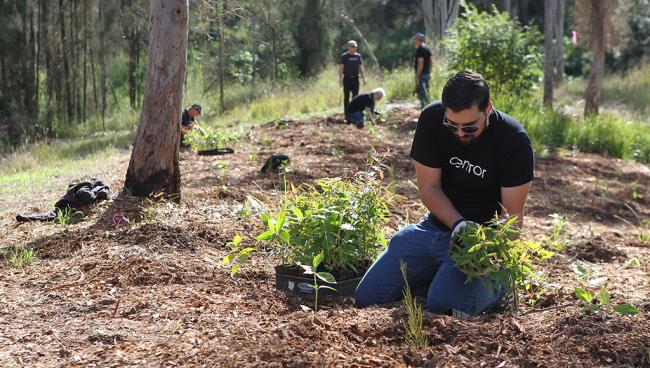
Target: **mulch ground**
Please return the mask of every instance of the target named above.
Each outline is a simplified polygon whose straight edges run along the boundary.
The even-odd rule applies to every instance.
[[[408,154],[419,111],[401,107],[390,112],[385,123],[363,131],[340,123],[340,116],[273,122],[254,129],[234,145],[236,154],[209,158],[185,150],[181,155],[183,194],[181,204],[163,203],[153,207],[134,198],[116,196],[87,210],[85,220],[71,225],[33,223],[18,225],[8,216],[0,221],[0,246],[23,245],[35,248],[37,260],[21,269],[11,267],[9,259],[0,260],[0,366],[98,366],[349,367],[588,367],[650,367],[650,244],[639,239],[633,222],[650,216],[650,169],[645,165],[591,154],[560,151],[553,157],[537,158],[535,183],[527,207],[526,227],[530,238],[539,238],[551,230],[553,212],[570,216],[566,232],[571,245],[544,264],[546,290],[536,307],[523,306],[521,313],[491,313],[464,320],[424,312],[424,328],[430,339],[429,347],[414,350],[403,341],[406,312],[401,303],[357,310],[352,299],[326,299],[317,313],[302,308],[312,302],[276,291],[273,267],[281,261],[262,247],[234,278],[221,262],[234,235],[241,234],[246,245],[256,245],[254,238],[261,228],[260,221],[241,210],[250,194],[266,203],[276,203],[285,185],[280,175],[259,173],[266,158],[276,152],[291,156],[289,180],[297,184],[325,177],[344,175],[363,168],[370,146],[389,159],[385,184],[394,186],[398,199],[391,207],[388,233],[424,214],[414,182],[414,170]],[[624,302],[637,306],[642,313],[634,317],[611,313],[585,313],[573,296],[573,288],[578,285],[570,266],[577,261],[584,263],[608,278],[613,305]],[[128,160],[121,157],[108,166],[102,177],[115,189],[121,187]],[[47,211],[36,198],[23,206],[23,211]],[[113,223],[115,213],[132,221],[116,227]],[[627,268],[622,265],[630,258],[639,258],[640,266]]]

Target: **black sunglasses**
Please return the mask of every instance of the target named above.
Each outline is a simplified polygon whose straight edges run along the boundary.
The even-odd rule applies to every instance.
[[[466,124],[459,128],[457,125],[449,122],[446,116],[444,116],[443,124],[449,131],[454,133],[458,131],[458,129],[459,129],[464,132],[462,133],[470,134],[475,133],[479,128],[478,124],[478,120],[470,124]]]

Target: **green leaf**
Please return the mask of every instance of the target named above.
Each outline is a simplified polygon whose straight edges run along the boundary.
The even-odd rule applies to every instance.
[[[242,241],[242,237],[238,234],[233,238],[232,244],[235,246],[238,246],[241,242]]]
[[[337,284],[337,283],[334,277],[330,273],[326,272],[317,272],[316,275],[318,278],[322,280],[331,284]]]
[[[276,226],[276,232],[279,232],[282,228],[285,222],[286,218],[286,213],[287,212],[283,211],[278,215]]]
[[[315,256],[312,262],[312,266],[314,270],[316,270],[324,258],[324,253],[322,250],[320,253]]]
[[[231,276],[235,275],[240,269],[240,265],[236,264],[231,267]]]
[[[304,215],[302,211],[297,207],[293,206],[291,209],[291,210],[298,220],[302,220],[304,217]]]
[[[223,258],[222,262],[225,266],[226,265],[230,263],[231,263],[235,256],[235,253],[229,253]]]
[[[244,263],[249,260],[249,254],[240,254],[238,258],[239,263]]]
[[[262,221],[265,226],[268,226],[270,218],[270,215],[268,213],[264,213],[260,215],[260,217]]]
[[[275,236],[275,232],[269,229],[257,236],[256,239],[262,241],[269,241],[273,240]]]
[[[340,228],[347,231],[353,231],[356,229],[352,225],[348,223],[345,223],[341,225]]]
[[[635,267],[639,267],[641,264],[640,260],[638,258],[634,257],[634,258],[629,259],[624,262],[623,267],[626,268]]]
[[[635,315],[639,313],[638,309],[628,304],[621,304],[617,306],[614,309],[616,312],[624,314]]]
[[[282,240],[288,243],[290,239],[290,233],[285,229],[284,229],[280,231],[278,235]]]
[[[256,250],[257,249],[250,247],[248,247],[243,249],[238,253],[241,255],[247,254],[251,252]]]
[[[593,300],[593,298],[591,294],[589,292],[582,289],[578,287],[576,287],[575,290],[575,295],[580,299],[587,303],[591,304]]]
[[[607,305],[609,303],[610,297],[610,293],[603,289],[597,294],[597,298],[599,302],[603,305]]]

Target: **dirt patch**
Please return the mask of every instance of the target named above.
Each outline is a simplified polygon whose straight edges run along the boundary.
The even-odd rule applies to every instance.
[[[181,205],[164,203],[145,216],[141,199],[115,196],[93,208],[82,222],[68,226],[36,223],[18,226],[4,218],[0,224],[0,238],[9,244],[33,246],[39,259],[22,269],[11,268],[8,262],[0,264],[0,317],[0,366],[94,366],[351,367],[482,367],[649,366],[650,309],[650,247],[639,245],[634,227],[617,218],[634,219],[630,207],[642,218],[650,218],[648,196],[633,198],[630,188],[650,188],[650,169],[645,165],[588,154],[571,154],[537,158],[536,175],[525,225],[531,238],[539,239],[553,228],[549,214],[562,212],[570,217],[566,232],[571,243],[566,251],[544,264],[547,291],[535,308],[552,308],[514,317],[503,312],[486,314],[465,320],[424,312],[424,328],[432,344],[420,350],[405,345],[403,333],[407,315],[401,303],[357,310],[352,299],[322,298],[318,314],[303,309],[314,302],[275,291],[274,267],[283,261],[273,250],[254,241],[262,226],[254,210],[243,211],[248,194],[271,206],[278,204],[286,181],[312,184],[319,178],[346,175],[363,167],[371,146],[388,159],[384,180],[398,194],[387,223],[387,236],[426,213],[415,186],[415,173],[409,155],[412,135],[417,123],[418,110],[400,107],[387,113],[386,122],[361,130],[340,123],[341,116],[304,121],[282,120],[254,128],[248,137],[233,145],[236,153],[216,158],[181,152],[183,199]],[[577,281],[570,268],[575,259],[587,261],[610,278],[608,287],[614,301],[632,303],[645,313],[635,316],[586,314],[577,306],[573,291]],[[259,247],[251,259],[234,278],[221,261],[229,249],[228,242],[239,233],[245,245]],[[292,160],[285,175],[258,172],[271,153],[288,154]],[[129,157],[99,177],[111,177],[112,188],[120,188]],[[625,268],[622,263],[630,257],[638,258],[642,266]],[[131,220],[115,227],[115,214]],[[217,159],[227,170],[216,170]]]

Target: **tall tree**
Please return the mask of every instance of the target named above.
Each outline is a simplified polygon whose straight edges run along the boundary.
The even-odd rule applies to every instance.
[[[326,22],[326,11],[327,1],[323,0],[304,0],[304,4],[301,15],[298,19],[298,23],[295,29],[295,36],[299,55],[298,66],[302,76],[309,77],[314,76],[320,72],[325,64],[328,47],[329,34]]]
[[[563,82],[564,72],[564,26],[565,16],[566,0],[557,0],[556,16],[555,21],[554,32],[556,41],[555,46],[555,56],[556,60],[555,67],[555,75],[554,80],[559,83]]]
[[[448,29],[451,27],[458,17],[460,2],[459,0],[422,0],[421,5],[422,3],[423,16],[427,32],[427,36],[436,46],[440,46],[440,43],[446,34]]]
[[[620,14],[616,14],[623,9],[619,5],[618,0],[576,0],[575,7],[582,10],[579,12],[574,12],[576,27],[582,35],[582,39],[592,51],[591,69],[585,93],[585,104],[584,115],[598,114],[600,102],[604,69],[605,54],[618,40],[624,30],[625,23],[613,20],[620,18]]]
[[[544,59],[544,82],[543,101],[546,106],[552,107],[553,101],[554,58],[553,55],[554,18],[556,15],[557,0],[545,0],[544,7],[544,48],[545,52]]]
[[[149,59],[147,68],[146,85],[138,130],[125,180],[125,191],[137,196],[146,196],[154,193],[163,192],[180,202],[180,172],[178,159],[180,132],[180,124],[187,57],[188,31],[188,0],[150,0],[150,10],[151,28],[149,39]]]

